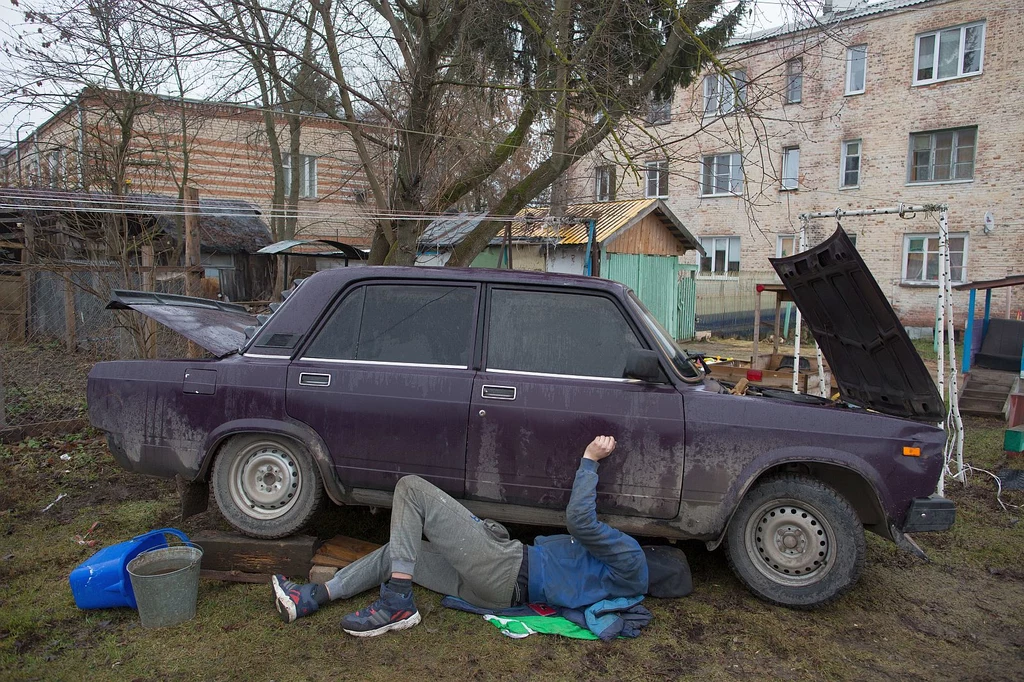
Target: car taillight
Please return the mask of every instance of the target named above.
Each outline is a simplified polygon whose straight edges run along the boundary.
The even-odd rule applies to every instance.
[[[753,382],[757,382],[762,381],[763,375],[761,370],[748,370],[746,374],[747,380]]]

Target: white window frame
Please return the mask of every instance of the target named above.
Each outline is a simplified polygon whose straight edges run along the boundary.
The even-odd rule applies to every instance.
[[[853,95],[862,94],[866,91],[867,69],[867,59],[868,53],[866,44],[849,46],[846,51],[846,75],[844,95]],[[853,65],[856,59],[854,53],[857,51],[863,51],[863,74],[859,89],[852,88]]]
[[[650,198],[667,198],[669,195],[669,166],[667,160],[659,160],[657,161],[650,161],[645,163],[645,197]]]
[[[799,146],[789,146],[783,148],[782,163],[781,186],[781,191],[795,191],[799,189],[799,162],[800,150]]]
[[[931,279],[927,278],[928,264],[928,259],[930,255],[938,256],[938,245],[934,251],[928,250],[928,239],[939,239],[939,233],[909,233],[904,235],[902,254],[901,282],[908,285],[927,286],[938,286],[938,279]],[[924,239],[924,260],[922,264],[922,279],[909,279],[907,274],[911,240]],[[963,246],[961,260],[961,279],[951,279],[951,285],[968,282],[968,273],[967,260],[969,253],[969,232],[958,232],[948,234],[949,240],[963,238]]]
[[[300,173],[298,199],[317,199],[318,183],[318,158],[313,155],[299,155]],[[293,169],[291,153],[282,153],[282,163],[285,194],[290,193],[291,181],[291,174]]]
[[[713,235],[699,238],[702,245],[707,255],[703,257],[710,259],[710,271],[702,271],[702,257],[699,253],[696,254],[697,274],[702,278],[732,278],[737,277],[742,268],[741,250],[742,246],[740,235]],[[715,269],[717,252],[715,245],[720,241],[725,241],[725,263],[723,271],[718,273]],[[736,261],[737,269],[732,271],[728,270],[730,261]],[[732,253],[734,247],[736,254]]]
[[[913,85],[923,85],[960,78],[977,76],[983,73],[986,32],[986,20],[957,26],[953,26],[924,33],[918,34],[915,39],[913,70]],[[959,41],[957,57],[957,74],[950,76],[938,77],[940,45],[941,34],[959,30]],[[981,40],[978,49],[979,55],[978,70],[970,72],[964,72],[964,63],[966,39],[966,31],[971,28],[981,28]],[[933,38],[932,71],[932,78],[919,79],[921,45],[922,39]]]
[[[742,69],[735,69],[726,74],[717,72],[709,74],[703,79],[703,109],[705,118],[724,116],[742,110],[746,105],[747,94],[746,89],[748,84],[746,72]],[[736,88],[732,87],[735,80]]]
[[[700,186],[700,197],[729,197],[742,195],[744,179],[742,165],[742,158],[739,152],[727,152],[727,153],[702,156]],[[717,178],[722,174],[718,172],[724,162],[729,164],[729,189],[725,192],[716,190]],[[710,159],[712,171],[711,175],[712,179],[710,190],[706,181],[706,171]]]
[[[789,104],[801,103],[802,99],[803,63],[801,58],[794,58],[786,62],[785,73],[785,92],[784,103]]]
[[[614,166],[610,165],[603,165],[595,168],[595,202],[609,202],[615,200],[615,179]]]
[[[964,126],[966,127],[947,129],[915,132],[910,134],[908,146],[907,185],[930,184],[965,183],[974,181],[977,160],[978,128],[973,126]],[[944,133],[953,133],[953,140],[950,155],[950,177],[945,179],[934,179],[936,165],[935,160],[936,155],[935,136]],[[973,131],[974,139],[971,163],[971,176],[967,178],[956,178],[956,167],[958,156],[960,133],[964,131]],[[928,166],[929,170],[929,178],[924,180],[912,178],[916,166],[914,162],[915,151],[915,139],[922,136],[927,136],[931,137],[929,152],[930,161]]]
[[[861,138],[842,141],[841,146],[840,179],[840,189],[852,189],[860,187],[861,174],[863,169],[862,165],[863,159],[863,142]],[[857,182],[853,184],[846,184],[847,172],[847,160],[853,157],[857,157]],[[848,146],[854,144],[858,144],[857,154],[851,156]]]
[[[796,254],[799,247],[799,234],[783,234],[777,236],[776,253],[776,258],[788,257]],[[784,253],[783,244],[784,240],[792,240],[792,253]]]

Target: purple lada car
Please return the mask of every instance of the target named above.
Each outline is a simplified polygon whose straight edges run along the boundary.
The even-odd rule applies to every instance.
[[[813,250],[772,262],[816,337],[839,385],[841,400],[833,401],[755,387],[737,396],[693,363],[627,287],[604,279],[499,270],[366,267],[322,271],[301,282],[269,316],[252,317],[241,306],[144,292],[117,292],[110,307],[140,311],[210,350],[216,359],[99,362],[88,377],[90,421],[107,434],[110,450],[120,466],[139,473],[180,478],[185,497],[206,502],[208,484],[225,519],[245,534],[265,538],[281,537],[303,528],[326,494],[333,503],[388,507],[398,478],[415,473],[455,496],[481,517],[531,524],[562,526],[580,452],[595,434],[614,434],[620,447],[602,466],[597,508],[607,522],[631,534],[704,541],[712,550],[724,542],[730,566],[754,594],[777,604],[804,609],[827,602],[852,587],[864,566],[866,529],[920,553],[906,533],[947,529],[954,521],[953,503],[933,495],[943,464],[943,401],[905,332],[847,236],[840,231]]]

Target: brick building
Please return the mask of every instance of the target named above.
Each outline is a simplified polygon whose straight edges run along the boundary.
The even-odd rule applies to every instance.
[[[115,92],[85,91],[0,156],[2,184],[72,192],[91,191],[110,192],[114,185],[123,185],[124,193],[178,196],[188,158],[188,184],[199,188],[201,199],[240,200],[258,207],[269,224],[273,208],[274,168],[262,109],[216,102],[187,101],[156,96],[137,96],[129,108]],[[275,111],[273,118],[282,149],[286,187],[291,173],[299,173],[296,235],[307,238],[321,237],[367,246],[373,228],[367,218],[367,190],[350,137],[340,123],[314,115],[301,117],[300,156],[291,159],[287,119]],[[128,131],[128,143],[122,144],[122,130]]]
[[[572,169],[573,201],[661,197],[705,246],[708,255],[698,261],[704,281],[748,283],[773,276],[767,258],[792,252],[802,212],[948,203],[953,282],[1001,278],[1024,270],[1024,127],[1018,106],[1024,91],[1021,50],[1013,45],[1024,26],[1019,0],[898,0],[850,8],[837,2],[817,20],[736,38],[720,59],[729,74],[711,73],[667,102],[653,102],[646,120],[622,129],[622,146],[611,141]],[[937,216],[923,214],[845,219],[844,226],[907,327],[932,328],[937,300]],[[1014,314],[1024,306],[1024,295],[1009,288],[995,292],[993,308]],[[834,220],[810,223],[809,245],[827,237],[836,228]],[[957,324],[963,324],[967,294],[955,293]]]

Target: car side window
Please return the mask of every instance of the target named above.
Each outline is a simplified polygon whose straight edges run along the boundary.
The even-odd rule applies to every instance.
[[[507,370],[594,377],[622,378],[628,351],[643,346],[614,301],[604,297],[567,292],[550,292],[507,289],[494,289],[491,293],[486,367],[491,370]]]
[[[476,288],[471,286],[449,286],[409,284],[364,285],[345,296],[312,343],[305,356],[311,358],[425,364],[468,367],[471,352],[471,332],[475,318]]]

